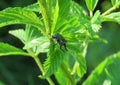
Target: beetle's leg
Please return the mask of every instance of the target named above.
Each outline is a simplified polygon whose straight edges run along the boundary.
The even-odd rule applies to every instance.
[[[66,44],[63,44],[66,51],[68,51],[67,46],[66,48]]]
[[[60,49],[62,50],[62,45],[60,45]]]
[[[60,45],[60,49],[64,51],[64,49],[62,49],[62,46],[64,46],[65,50],[68,51],[67,46],[66,48],[66,44],[62,44],[64,45]]]

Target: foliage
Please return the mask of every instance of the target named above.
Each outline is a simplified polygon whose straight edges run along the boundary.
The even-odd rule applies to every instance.
[[[87,52],[87,48],[88,44],[92,41],[94,42],[96,41],[103,40],[99,37],[98,33],[102,27],[101,23],[109,21],[120,23],[120,13],[118,12],[110,13],[113,11],[118,8],[120,4],[120,0],[111,0],[113,7],[102,14],[101,15],[100,10],[95,11],[94,9],[96,8],[98,1],[99,0],[86,0],[85,2],[89,11],[88,15],[84,10],[84,8],[75,2],[71,0],[54,0],[50,1],[44,0],[38,0],[38,2],[28,6],[21,8],[23,7],[10,7],[0,11],[0,27],[16,24],[23,24],[26,26],[25,29],[21,29],[13,30],[9,31],[10,34],[18,38],[24,44],[23,49],[20,49],[8,44],[0,42],[0,56],[13,55],[18,55],[29,56],[34,59],[42,73],[43,74],[38,76],[41,78],[46,78],[49,83],[49,84],[53,85],[55,83],[51,80],[50,76],[54,74],[59,84],[62,85],[66,84],[71,85],[76,85],[83,77],[87,70],[86,62],[85,57]],[[117,57],[119,59],[119,53],[118,53],[102,62],[95,70],[95,73],[92,73],[88,78],[83,84],[86,85],[93,84],[91,85],[100,84],[100,85],[105,83],[102,82],[108,82],[112,83],[119,82],[118,78],[116,77],[115,76],[116,80],[112,77],[117,74],[113,74],[115,70],[109,71],[110,66],[112,66],[116,68],[113,68],[117,70],[116,65],[120,64],[118,59],[116,62]],[[59,43],[58,45],[52,37],[52,35],[57,33],[61,34],[64,38],[65,38],[68,51],[67,52],[64,48],[60,49]],[[39,53],[46,53],[47,55],[46,61],[45,61],[43,65],[38,57]],[[102,81],[94,81],[94,79],[96,79],[98,78]],[[103,77],[104,76],[107,78],[103,79]],[[94,11],[96,12],[94,14],[93,11]]]
[[[115,53],[117,54],[114,54],[105,59],[94,71],[93,73],[92,71],[92,73],[84,83],[83,85],[116,85],[120,83],[119,78],[120,75],[119,74],[120,69],[119,64],[120,66],[120,53]]]

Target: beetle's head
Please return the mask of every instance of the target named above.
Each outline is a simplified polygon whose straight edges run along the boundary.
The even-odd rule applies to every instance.
[[[51,38],[56,39],[58,38],[62,35],[58,34],[55,34],[51,36],[53,37]]]

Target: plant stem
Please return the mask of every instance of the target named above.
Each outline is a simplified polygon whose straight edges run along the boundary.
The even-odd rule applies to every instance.
[[[91,10],[90,12],[90,17],[92,17],[93,16],[93,12]]]
[[[118,2],[118,3],[108,10],[101,15],[104,16],[109,14],[113,11],[117,9],[120,5],[120,2]]]
[[[27,49],[27,50],[30,56],[31,54],[32,57],[35,61],[39,68],[42,73],[43,76],[45,72],[44,73],[44,69],[41,62],[40,63],[40,59],[38,57],[38,53],[34,54],[36,53],[34,53],[29,49]],[[49,82],[50,85],[55,85],[51,78],[49,77],[45,79]]]
[[[40,60],[37,55],[36,57],[35,55],[34,59],[42,73],[43,76],[44,74],[44,70],[41,62],[40,61]],[[49,82],[50,85],[55,85],[51,78],[49,77],[45,79]]]
[[[44,70],[42,65],[37,55],[36,57],[35,55],[34,59],[35,61],[42,73],[44,76]]]

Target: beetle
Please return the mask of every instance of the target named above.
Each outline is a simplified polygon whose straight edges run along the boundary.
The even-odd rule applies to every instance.
[[[62,35],[57,33],[57,34],[52,35],[52,40],[53,38],[56,42],[56,43],[60,45],[60,48],[61,50],[63,45],[66,51],[68,50],[66,46],[67,41],[65,39]]]

